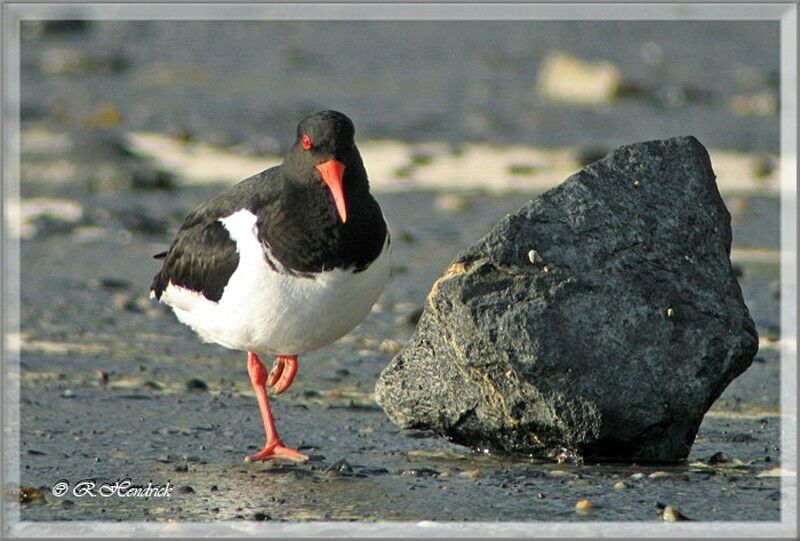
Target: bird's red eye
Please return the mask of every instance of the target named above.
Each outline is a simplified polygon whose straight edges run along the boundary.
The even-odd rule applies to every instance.
[[[310,137],[306,134],[305,133],[302,137],[302,145],[305,150],[309,150],[312,146],[312,142]]]

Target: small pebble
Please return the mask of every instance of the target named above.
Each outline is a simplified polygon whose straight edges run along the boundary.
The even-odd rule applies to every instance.
[[[722,452],[717,452],[712,455],[707,461],[707,463],[712,464],[727,463],[733,461],[729,456]]]
[[[532,249],[528,253],[528,258],[530,262],[530,263],[534,264],[540,261],[541,261],[541,257],[539,255],[537,251]]]
[[[268,514],[261,512],[257,512],[252,515],[252,520],[257,521],[263,521],[270,520],[271,518]]]
[[[195,492],[193,488],[193,487],[186,485],[187,486],[182,486],[177,489],[178,492],[182,494],[190,494]]]
[[[98,285],[105,289],[115,290],[128,289],[132,287],[131,282],[127,280],[120,279],[108,277],[100,279]]]
[[[31,486],[22,486],[19,491],[19,503],[24,504],[42,504],[46,503],[44,492],[41,490]]]
[[[766,329],[764,335],[767,340],[771,342],[775,342],[779,341],[781,337],[781,333],[779,325],[775,324],[769,324]]]
[[[631,475],[630,476],[631,479],[643,479],[645,476],[645,474],[640,472],[638,472]]]
[[[757,178],[764,178],[769,176],[775,169],[775,163],[771,156],[764,154],[760,154],[753,160],[752,169],[753,175]]]
[[[672,318],[673,317],[675,313],[673,307],[672,309],[671,307],[666,310],[666,315],[668,318]]]
[[[344,459],[341,459],[324,470],[328,473],[336,475],[343,475],[345,476],[353,474],[353,470],[351,465]]]
[[[674,522],[678,521],[678,514],[674,508],[670,506],[666,506],[662,512],[662,517],[664,521],[669,522]]]
[[[204,380],[195,377],[190,379],[186,382],[186,386],[187,390],[194,391],[204,391],[208,390],[208,385]]]
[[[475,469],[473,470],[468,470],[460,472],[458,476],[474,480],[482,477],[482,473],[480,469]]]
[[[630,487],[623,481],[617,481],[612,487],[616,490],[624,490]]]
[[[666,478],[671,476],[672,475],[668,472],[664,471],[657,471],[652,473],[647,477],[650,479],[661,479]]]
[[[579,500],[575,505],[575,509],[577,513],[582,514],[587,514],[591,512],[593,508],[593,503],[589,500]]]
[[[414,468],[410,469],[407,469],[400,472],[400,476],[409,476],[421,478],[438,477],[440,472],[436,470],[429,468]]]
[[[663,521],[668,522],[686,521],[691,520],[680,512],[679,510],[671,506],[658,503],[657,505],[661,511],[659,513]]]

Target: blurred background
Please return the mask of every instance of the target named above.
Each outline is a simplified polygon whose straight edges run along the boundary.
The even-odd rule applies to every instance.
[[[711,148],[777,152],[778,23],[766,21],[507,21],[451,22],[90,21],[67,23],[29,21],[22,24],[23,119],[48,119],[65,124],[87,122],[184,134],[253,152],[280,152],[285,148],[297,119],[308,112],[328,108],[340,109],[353,117],[362,138],[396,138],[408,141],[474,141],[552,146],[615,146],[627,142],[692,133]],[[113,108],[115,115],[98,115],[99,107]]]
[[[701,520],[758,520],[779,518],[779,477],[758,476],[779,463],[779,102],[779,23],[767,21],[572,21],[410,22],[146,21],[29,20],[21,24],[21,201],[10,207],[9,232],[21,241],[21,330],[15,339],[22,351],[22,484],[45,488],[59,477],[118,476],[121,470],[138,479],[176,479],[194,489],[168,505],[81,502],[74,508],[51,503],[26,507],[26,518],[197,519],[234,518],[267,508],[273,517],[353,519],[374,518],[465,520],[575,520],[573,503],[593,491],[607,499],[595,517],[610,520],[651,520],[655,499],[676,498],[685,514]],[[757,362],[722,395],[701,429],[691,460],[722,452],[738,461],[737,478],[700,476],[689,469],[636,496],[607,490],[613,477],[636,474],[630,467],[585,470],[577,483],[548,480],[521,463],[497,463],[423,434],[398,433],[374,402],[372,391],[377,375],[413,331],[430,287],[457,252],[475,242],[505,215],[623,143],[693,134],[708,148],[733,225],[733,264],[762,340]],[[282,434],[287,441],[324,451],[326,468],[340,459],[373,468],[358,488],[322,483],[304,469],[290,485],[272,476],[274,500],[267,502],[260,483],[236,468],[246,445],[260,443],[260,429],[242,355],[203,343],[146,295],[158,265],[150,256],[165,249],[188,211],[226,187],[281,161],[302,116],[321,109],[337,109],[352,117],[372,186],[396,239],[391,283],[366,322],[336,344],[306,357],[293,390],[275,404],[278,419],[301,409]],[[424,469],[480,473],[454,477],[448,492],[441,492]],[[531,496],[508,498],[511,490],[531,481],[537,488],[516,491]],[[334,491],[328,500],[310,497],[320,490]],[[480,499],[470,484],[480,477]]]

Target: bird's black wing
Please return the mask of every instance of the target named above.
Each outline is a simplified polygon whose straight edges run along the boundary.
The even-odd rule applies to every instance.
[[[207,224],[201,224],[181,231],[165,257],[162,269],[154,278],[151,288],[158,300],[169,283],[199,292],[211,301],[219,301],[230,277],[237,268],[239,261],[236,245],[221,222],[214,220]]]
[[[151,288],[156,298],[160,298],[169,283],[199,292],[211,301],[219,301],[229,280],[239,263],[236,243],[231,239],[227,230],[219,220],[239,210],[261,205],[263,201],[270,199],[271,185],[277,172],[275,167],[239,183],[228,191],[209,201],[188,215],[167,252],[163,256],[163,266],[159,273],[155,275]]]

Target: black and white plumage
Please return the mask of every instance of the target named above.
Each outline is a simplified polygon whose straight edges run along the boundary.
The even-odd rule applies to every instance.
[[[276,355],[294,355],[322,347],[347,333],[365,317],[386,284],[389,275],[390,241],[385,220],[378,204],[370,193],[366,171],[354,140],[354,125],[344,114],[328,110],[302,119],[297,129],[297,139],[282,164],[244,180],[189,214],[168,251],[159,255],[164,265],[154,278],[150,295],[171,307],[180,321],[194,329],[204,340],[237,350]]]

